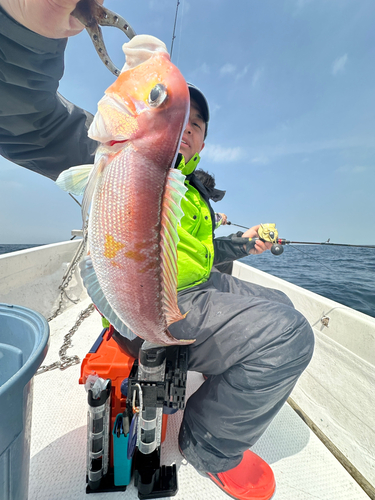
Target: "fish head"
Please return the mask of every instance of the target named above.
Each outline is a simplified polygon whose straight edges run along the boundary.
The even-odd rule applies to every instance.
[[[126,62],[120,74],[114,83],[106,90],[105,95],[98,103],[98,111],[89,130],[89,136],[102,144],[100,148],[103,152],[114,154],[126,147],[131,143],[135,149],[142,148],[144,154],[155,154],[155,149],[168,143],[168,147],[176,158],[184,129],[187,123],[190,107],[190,100],[188,88],[185,79],[177,68],[172,64],[164,43],[154,37],[146,35],[138,35],[123,46]]]

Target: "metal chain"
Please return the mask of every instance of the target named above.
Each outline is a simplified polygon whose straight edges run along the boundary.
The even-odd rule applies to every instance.
[[[82,311],[81,312],[75,324],[64,337],[63,343],[59,351],[59,355],[60,361],[57,361],[49,365],[43,365],[37,370],[37,374],[43,373],[58,368],[61,370],[65,369],[80,362],[80,358],[76,355],[72,356],[67,356],[66,352],[72,345],[71,339],[85,319],[88,318],[95,309],[94,305],[90,304],[87,308]]]
[[[66,352],[72,345],[71,339],[85,319],[90,316],[95,309],[94,305],[90,304],[85,310],[81,311],[75,324],[64,337],[63,343],[59,351],[59,356],[60,360],[48,365],[43,365],[37,370],[36,374],[40,374],[57,368],[63,370],[80,362],[80,358],[75,355],[67,357]],[[63,300],[64,296],[73,303],[78,303],[78,300],[76,301],[72,299],[67,295],[66,290],[71,281],[75,270],[81,258],[86,247],[87,237],[87,231],[84,231],[84,236],[69,266],[67,271],[63,277],[61,285],[59,286],[60,296],[58,306],[55,312],[47,319],[48,323],[58,316],[62,311]]]
[[[71,302],[78,303],[69,297],[66,293],[66,289],[69,285],[73,277],[74,272],[84,252],[86,247],[87,237],[87,232],[81,241],[75,254],[69,266],[67,271],[63,277],[62,282],[59,287],[60,293],[59,301],[57,309],[55,311],[47,320],[49,322],[56,318],[62,311],[62,309],[64,294]]]

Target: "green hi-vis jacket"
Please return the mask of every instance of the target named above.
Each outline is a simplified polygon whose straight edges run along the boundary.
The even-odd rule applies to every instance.
[[[204,200],[196,186],[196,181],[194,188],[192,174],[199,162],[199,155],[195,155],[186,165],[183,156],[177,168],[187,177],[185,183],[188,190],[182,200],[181,205],[184,215],[178,228],[179,241],[177,246],[178,258],[178,291],[201,283],[207,280],[209,276],[213,265],[214,255],[213,233],[211,209],[209,202]]]
[[[178,292],[204,282],[209,278],[213,265],[229,263],[247,255],[242,244],[235,243],[231,236],[239,236],[243,233],[218,238],[214,237],[215,223],[215,215],[210,203],[210,198],[216,200],[216,194],[211,192],[219,190],[207,190],[194,173],[200,159],[197,153],[186,165],[182,155],[179,155],[176,166],[186,176],[185,185],[188,189],[181,203],[181,207],[184,213],[178,228],[179,241],[177,246],[178,258]]]

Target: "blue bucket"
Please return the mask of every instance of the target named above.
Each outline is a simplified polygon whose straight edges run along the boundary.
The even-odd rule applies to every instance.
[[[33,377],[43,360],[48,350],[49,328],[48,323],[42,315],[24,307],[4,304],[0,304],[0,470],[0,500],[26,500],[28,496],[28,483],[29,475]]]

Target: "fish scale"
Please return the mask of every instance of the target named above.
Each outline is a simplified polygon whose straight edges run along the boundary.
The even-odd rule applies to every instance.
[[[134,324],[139,314],[144,317],[143,323],[150,324],[148,318],[152,317],[151,327],[164,330],[168,327],[162,314],[161,289],[160,248],[156,242],[160,233],[161,219],[160,215],[162,198],[161,193],[165,182],[156,187],[156,168],[148,163],[147,171],[140,175],[136,168],[132,168],[132,161],[137,162],[134,152],[128,150],[115,157],[105,173],[102,185],[102,192],[98,194],[98,201],[94,203],[90,222],[89,235],[90,249],[100,242],[92,256],[93,264],[105,295],[113,297],[111,303],[113,309],[119,316],[126,309],[127,323]],[[115,242],[122,246],[110,260],[110,266],[104,255],[106,247],[106,236],[112,232]],[[154,190],[141,190],[143,183],[155,186]],[[117,185],[132,186],[128,189],[116,190]],[[111,210],[108,201],[110,197],[114,209]],[[124,274],[128,276],[126,281],[121,279]],[[133,299],[137,289],[137,300]],[[142,306],[147,303],[147,310]],[[139,331],[139,336],[146,333]],[[123,168],[127,164],[129,168]]]

